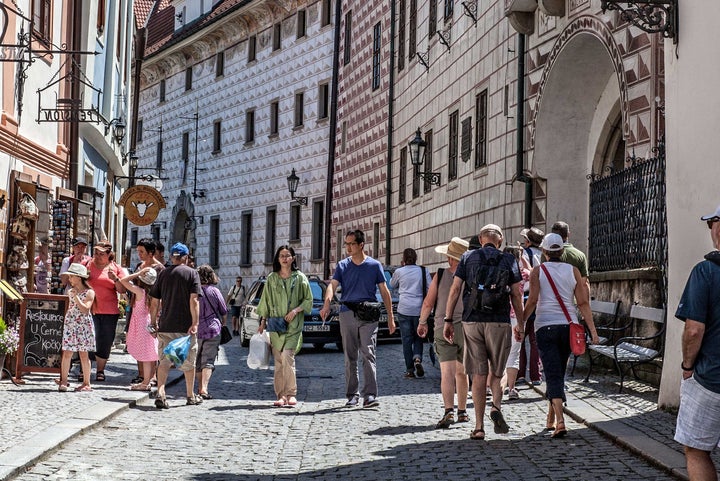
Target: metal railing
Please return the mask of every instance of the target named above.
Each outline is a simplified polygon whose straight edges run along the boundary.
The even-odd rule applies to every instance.
[[[589,257],[589,271],[598,272],[649,267],[656,267],[664,272],[667,259],[667,237],[665,171],[665,152],[663,140],[654,150],[656,157],[646,159],[633,157],[628,158],[629,166],[625,169],[603,177],[599,174],[590,174]]]

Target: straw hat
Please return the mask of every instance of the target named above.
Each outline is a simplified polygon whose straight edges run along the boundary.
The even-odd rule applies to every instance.
[[[459,261],[463,253],[467,251],[469,247],[469,242],[465,240],[458,237],[453,237],[449,244],[437,246],[435,249],[436,252],[447,255],[447,256]]]
[[[72,263],[66,272],[62,273],[62,275],[73,275],[86,279],[90,276],[89,275],[86,266],[79,263]]]

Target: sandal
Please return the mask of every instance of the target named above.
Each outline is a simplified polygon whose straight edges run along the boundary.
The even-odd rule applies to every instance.
[[[169,405],[165,398],[161,398],[157,398],[155,401],[155,407],[159,409],[169,409]]]
[[[84,384],[79,386],[74,389],[75,392],[88,392],[92,391],[92,389],[90,385],[89,385]]]
[[[131,391],[151,391],[151,389],[149,385],[140,383],[136,383],[131,385],[130,388]]]
[[[67,384],[59,384],[58,387],[58,392],[67,392],[69,387]]]
[[[457,421],[458,423],[462,423],[469,422],[469,416],[467,412],[463,410],[458,410],[458,414]]]
[[[137,376],[131,380],[131,384],[139,384],[143,383],[144,378],[141,376]]]
[[[286,405],[286,407],[293,407],[297,405],[297,401],[295,397],[293,396],[292,396],[288,398]]]
[[[509,427],[504,418],[500,410],[491,403],[491,407],[496,410],[490,412],[490,417],[493,423],[494,427],[494,432],[497,434],[505,434],[509,432]]]
[[[98,371],[96,374],[96,379],[94,379],[98,382],[103,382],[106,380],[104,371]]]
[[[551,407],[551,411],[548,412],[546,422],[546,431],[553,431],[555,428],[555,414]]]
[[[446,412],[439,422],[435,425],[435,429],[446,429],[450,427],[450,425],[454,424],[454,414],[452,410],[451,410],[447,412]]]
[[[203,398],[201,396],[197,395],[193,395],[192,397],[187,397],[186,405],[198,405],[202,403],[203,402]]]
[[[472,431],[470,435],[470,439],[477,440],[484,440],[485,438],[485,432],[483,428],[479,428],[481,429],[476,429]]]
[[[208,393],[203,393],[201,392],[197,394],[202,398],[202,399],[207,400],[213,399],[213,396]]]
[[[282,399],[279,399],[273,403],[273,406],[278,407],[284,407],[286,403],[286,401],[284,398],[280,398]]]
[[[563,421],[559,421],[561,422],[558,422],[554,431],[551,435],[551,438],[560,438],[564,437],[567,433],[567,431],[565,427],[565,423]]]
[[[61,379],[57,378],[52,380],[54,381],[54,383],[59,386],[59,385],[63,385],[69,387],[69,381],[67,381],[64,383],[61,382]]]

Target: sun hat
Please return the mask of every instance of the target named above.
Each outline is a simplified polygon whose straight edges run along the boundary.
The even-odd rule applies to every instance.
[[[543,231],[535,227],[530,227],[532,228],[527,229],[525,233],[520,234],[527,239],[531,244],[533,246],[539,246],[543,239],[544,235]]]
[[[72,263],[69,267],[67,271],[63,272],[62,275],[72,275],[80,277],[86,280],[89,276],[86,266],[79,263]]]
[[[458,237],[453,237],[449,244],[435,247],[435,252],[447,255],[447,256],[459,261],[463,253],[467,251],[469,247],[469,242],[465,240]]]
[[[174,244],[171,248],[171,256],[178,257],[182,257],[188,255],[189,255],[189,250],[187,246],[184,244],[179,242]]]
[[[564,243],[562,237],[558,234],[553,233],[549,233],[544,237],[540,246],[543,249],[549,252],[556,252],[562,250],[564,247]]]
[[[92,248],[95,250],[104,251],[108,253],[112,252],[112,244],[106,241],[100,241]]]
[[[139,280],[148,285],[154,285],[157,279],[157,272],[156,270],[151,268],[151,269],[144,273],[145,274],[140,274],[138,277]]]

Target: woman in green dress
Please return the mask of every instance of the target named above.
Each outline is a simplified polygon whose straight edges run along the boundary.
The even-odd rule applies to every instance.
[[[273,404],[277,407],[292,407],[296,405],[297,388],[295,366],[295,355],[302,347],[302,333],[305,313],[311,313],[313,298],[310,286],[306,276],[298,270],[294,249],[286,244],[278,248],[273,259],[273,271],[268,277],[257,310],[261,320],[258,332],[262,333],[266,328],[270,333],[270,338],[275,365],[274,374],[274,387],[277,399]]]

